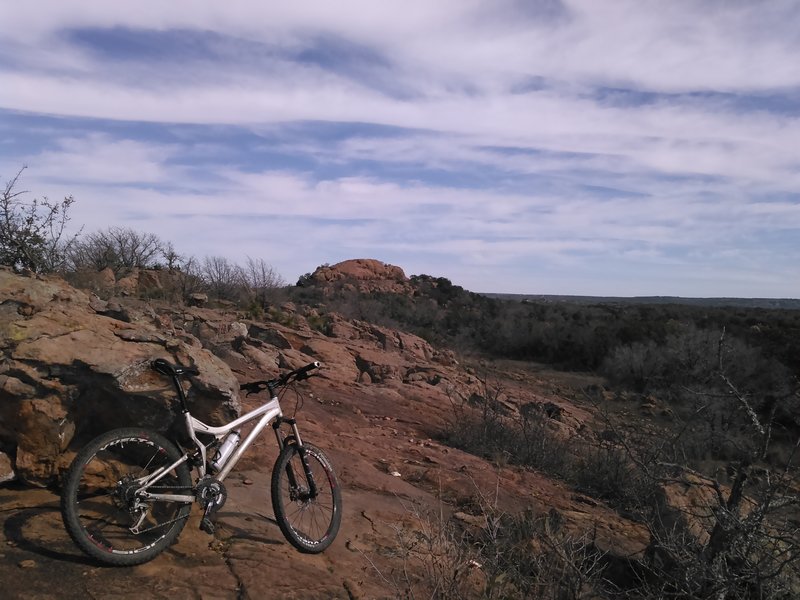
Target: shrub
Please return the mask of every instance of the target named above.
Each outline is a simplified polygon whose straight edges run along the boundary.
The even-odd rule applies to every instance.
[[[67,196],[59,203],[52,203],[46,198],[27,201],[22,198],[27,192],[16,189],[24,167],[5,185],[0,196],[0,264],[12,267],[16,271],[27,270],[44,273],[63,270],[67,255],[79,236],[80,231],[72,236],[67,235],[66,230],[69,219],[68,212],[74,201],[73,196]]]
[[[166,247],[168,259],[173,260],[171,248],[166,246],[159,237],[151,233],[139,232],[127,227],[111,227],[107,229],[95,232],[84,237],[80,242],[73,245],[68,254],[70,270],[79,271],[84,270],[97,271],[110,268],[116,276],[124,275],[135,268],[154,268],[160,265],[159,260],[164,256]]]
[[[311,329],[318,331],[324,335],[329,336],[331,335],[331,326],[332,322],[330,317],[328,315],[310,314],[306,318],[308,324]]]
[[[417,506],[406,507],[409,517],[404,525],[395,527],[394,545],[385,551],[390,556],[393,568],[383,573],[368,556],[368,561],[399,598],[423,597],[444,600],[460,600],[470,598],[500,599],[521,598],[550,598],[558,600],[576,600],[601,596],[611,587],[603,576],[603,554],[596,550],[589,536],[572,536],[560,527],[560,516],[554,511],[544,516],[536,516],[531,510],[514,515],[503,512],[478,491],[475,501],[479,515],[473,515],[474,525],[465,526],[463,522],[447,518],[442,508],[437,511],[424,511]]]

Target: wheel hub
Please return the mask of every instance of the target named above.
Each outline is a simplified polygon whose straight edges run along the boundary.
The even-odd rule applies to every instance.
[[[136,509],[138,503],[136,495],[139,486],[130,475],[128,475],[118,482],[117,487],[113,495],[120,508],[125,508],[133,513]]]

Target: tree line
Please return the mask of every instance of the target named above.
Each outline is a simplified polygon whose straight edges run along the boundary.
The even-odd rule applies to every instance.
[[[728,336],[758,350],[765,360],[774,360],[788,367],[792,374],[800,377],[800,310],[735,307],[704,307],[675,304],[596,304],[538,301],[515,301],[492,298],[465,290],[442,277],[419,275],[411,278],[414,290],[410,295],[376,292],[367,295],[348,289],[346,280],[327,288],[326,294],[309,276],[302,277],[291,294],[299,303],[318,304],[349,317],[406,329],[436,344],[452,347],[466,353],[482,354],[497,358],[535,361],[570,370],[613,372],[623,356],[656,355],[675,343],[688,328],[709,332],[712,338],[724,328]],[[631,377],[624,380],[641,391],[646,383]],[[670,376],[668,370],[660,375],[662,379]]]
[[[71,233],[68,225],[70,221],[69,211],[75,201],[71,195],[59,202],[29,197],[29,191],[18,189],[24,168],[5,184],[0,197],[0,264],[11,267],[18,272],[57,273],[74,282],[79,282],[82,274],[110,269],[117,279],[137,269],[163,270],[176,275],[180,285],[175,288],[183,295],[194,292],[206,292],[215,299],[242,303],[254,311],[262,311],[277,290],[285,285],[285,281],[265,259],[247,257],[245,264],[240,265],[222,256],[207,256],[201,259],[178,253],[172,242],[162,240],[159,236],[125,227],[114,226],[85,234],[82,227]]]

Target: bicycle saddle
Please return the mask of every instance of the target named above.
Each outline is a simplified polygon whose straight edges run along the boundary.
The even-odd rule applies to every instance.
[[[199,370],[195,367],[186,367],[178,365],[174,365],[162,358],[160,358],[153,361],[151,365],[153,369],[165,375],[173,377],[184,375],[199,375]]]

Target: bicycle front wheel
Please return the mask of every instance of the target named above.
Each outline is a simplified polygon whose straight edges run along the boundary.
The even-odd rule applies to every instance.
[[[331,463],[320,449],[305,443],[302,449],[295,444],[287,444],[280,453],[272,473],[271,488],[273,508],[278,525],[288,541],[301,552],[315,554],[323,551],[330,546],[337,534],[340,526],[342,507],[341,492]],[[316,487],[316,493],[311,492]]]
[[[64,481],[61,499],[61,511],[64,524],[70,536],[79,548],[92,558],[113,566],[131,566],[151,560],[173,543],[183,528],[191,508],[191,503],[169,500],[144,499],[136,493],[141,486],[142,478],[168,467],[182,456],[179,450],[161,434],[137,428],[124,428],[111,431],[96,438],[77,454]],[[192,487],[190,472],[185,462],[170,470],[162,479],[146,489],[149,493],[190,495]]]

